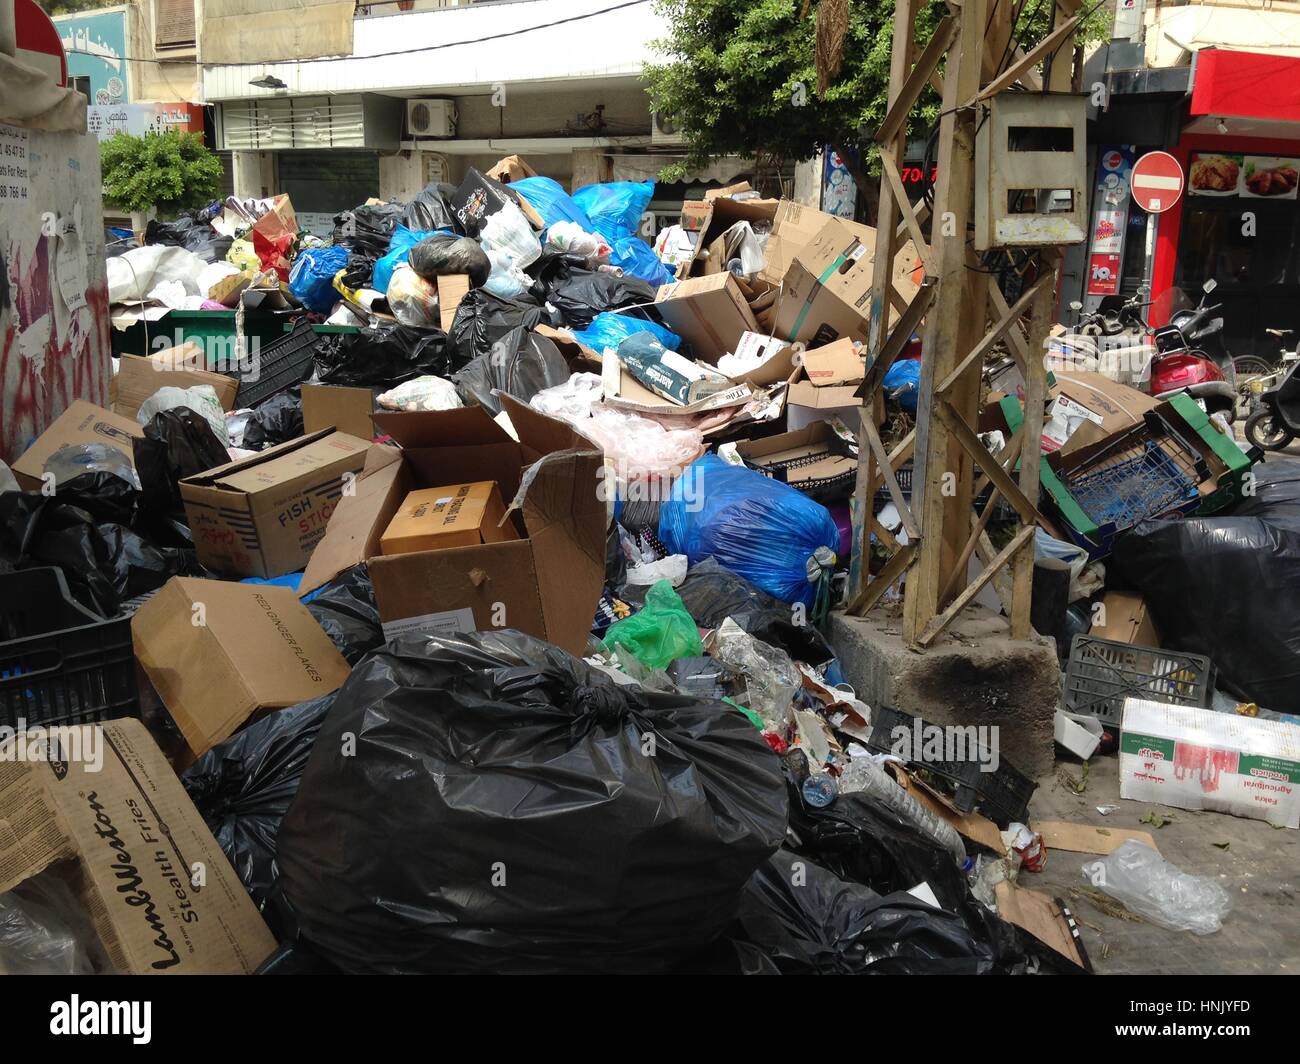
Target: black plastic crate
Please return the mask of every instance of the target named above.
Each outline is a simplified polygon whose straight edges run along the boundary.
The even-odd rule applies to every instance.
[[[999,757],[998,768],[990,773],[981,768],[990,760],[985,755],[960,761],[934,760],[916,757],[906,760],[909,765],[922,768],[943,779],[953,787],[952,804],[963,813],[975,810],[1001,825],[1026,819],[1028,804],[1038,784]],[[889,706],[873,706],[871,712],[871,735],[868,747],[876,753],[895,753],[893,736],[896,728],[902,727],[912,734],[917,727],[922,731],[931,726],[923,719]],[[923,749],[912,753],[925,754]]]
[[[1092,715],[1114,729],[1121,726],[1124,700],[1129,697],[1202,708],[1208,706],[1214,684],[1214,667],[1210,659],[1201,655],[1135,645],[1080,634],[1073,637],[1064,683],[1064,705],[1071,712]]]
[[[129,616],[104,621],[72,600],[62,572],[52,566],[0,574],[0,725],[17,729],[20,721],[31,727],[90,723],[139,714],[139,703]]]
[[[299,321],[292,331],[272,342],[261,344],[257,353],[255,374],[241,374],[235,404],[240,408],[251,407],[305,379],[310,373],[315,347],[319,338],[311,325],[305,319]]]

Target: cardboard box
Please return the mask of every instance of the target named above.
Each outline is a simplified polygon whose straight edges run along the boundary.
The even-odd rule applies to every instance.
[[[538,176],[537,172],[523,159],[518,155],[510,155],[500,160],[486,172],[486,176],[503,184],[530,177]]]
[[[369,441],[340,432],[324,429],[180,481],[180,490],[200,562],[213,571],[239,576],[273,577],[303,568],[323,534],[335,507],[364,465]]]
[[[1206,809],[1264,821],[1278,827],[1300,828],[1300,728],[1280,722],[1132,698],[1125,700],[1120,741],[1120,797],[1186,809]]]
[[[171,767],[142,723],[131,718],[66,729],[63,739],[65,758],[52,764],[0,757],[0,893],[6,892],[58,861],[73,860],[71,881],[115,970],[129,974],[251,974],[275,949],[277,943]],[[192,882],[199,867],[205,878],[199,887]]]
[[[850,339],[845,338],[824,346],[805,351],[803,355],[803,366],[808,382],[816,387],[859,385],[863,382],[865,374],[865,357]]]
[[[309,434],[328,429],[334,429],[368,441],[375,435],[371,418],[375,405],[374,393],[370,388],[311,384],[302,384],[301,393],[305,433]]]
[[[1096,637],[1128,644],[1157,648],[1161,645],[1153,622],[1144,599],[1138,593],[1110,590],[1105,593],[1102,600],[1105,624],[1091,626],[1089,634]]]
[[[464,232],[476,236],[487,217],[502,209],[506,203],[514,203],[523,213],[533,228],[539,231],[545,228],[544,222],[534,208],[524,199],[508,191],[504,185],[470,166],[464,179],[451,198],[450,205]]]
[[[288,707],[336,690],[348,676],[350,667],[312,616],[289,588],[174,576],[132,616],[131,629],[136,656],[180,731],[191,754],[196,758],[264,711]]]
[[[696,358],[714,365],[721,356],[733,352],[746,332],[757,332],[758,325],[735,278],[728,272],[692,278],[663,285],[658,290],[655,305],[667,327],[688,342]]]
[[[133,440],[143,436],[143,431],[133,418],[127,418],[83,400],[74,400],[66,409],[10,467],[23,490],[39,490],[42,485],[42,475],[47,459],[63,446],[94,443],[107,445],[121,452],[134,468]]]
[[[408,494],[381,537],[381,554],[388,555],[509,541],[520,538],[511,521],[502,522],[505,510],[497,484],[489,480],[413,491]]]
[[[736,452],[750,464],[760,468],[777,480],[802,490],[808,490],[818,483],[823,489],[837,487],[851,493],[857,468],[856,448],[837,434],[827,421],[817,421],[799,430],[754,440],[742,441],[736,445]]]
[[[739,356],[767,357],[755,370],[731,376],[733,381],[742,382],[761,387],[792,381],[798,374],[799,368],[796,364],[795,349],[788,342],[760,332],[749,331],[744,334],[738,342],[734,353]]]
[[[859,423],[859,410],[863,402],[857,395],[858,386],[841,386],[816,387],[805,379],[794,382],[790,387],[787,402],[787,428],[791,431],[802,429],[818,421],[829,421],[838,418],[851,428],[856,429]]]
[[[781,284],[796,255],[803,251],[829,222],[835,221],[869,248],[874,249],[875,230],[871,227],[827,214],[816,209],[790,200],[780,200],[772,218],[772,230],[765,248],[767,263],[760,276],[774,284]]]
[[[458,305],[471,288],[469,276],[461,274],[439,275],[436,286],[438,293],[440,324],[443,331],[450,333]]]
[[[376,444],[370,449],[354,495],[342,499],[307,567],[299,591],[306,593],[360,562],[367,562],[384,631],[460,631],[506,627],[518,629],[577,653],[583,652],[604,578],[606,508],[602,489],[603,457],[599,449],[565,423],[547,417],[505,395],[501,400],[519,439],[517,443],[479,406],[446,411],[375,414],[375,425],[402,446],[400,450]],[[496,481],[503,497],[521,510],[525,539],[389,556],[380,553],[380,538],[408,493],[420,488],[474,480]]]
[[[114,376],[115,390],[113,405],[114,413],[134,420],[142,404],[162,387],[188,388],[205,385],[213,388],[223,409],[227,411],[233,410],[239,383],[235,378],[197,368],[190,368],[184,356],[174,361],[169,358],[169,351],[145,358],[124,353],[119,360],[119,372]]]

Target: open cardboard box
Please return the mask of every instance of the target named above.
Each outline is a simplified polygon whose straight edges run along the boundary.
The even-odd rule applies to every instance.
[[[735,277],[729,273],[718,273],[705,276],[693,277],[661,286],[656,294],[655,307],[667,327],[688,342],[696,359],[715,366],[720,357],[734,351],[745,334],[758,331],[758,324]]]
[[[516,443],[482,408],[375,414],[375,425],[401,447],[371,446],[353,496],[342,498],[304,572],[300,594],[316,589],[357,563],[367,562],[383,627],[390,638],[405,631],[443,632],[513,628],[547,640],[576,654],[583,653],[604,578],[606,507],[601,489],[602,451],[568,425],[545,416],[506,395],[501,400],[520,441]],[[514,500],[507,515],[523,539],[389,556],[380,553],[380,538],[409,491],[475,480],[497,481],[504,499]]]
[[[122,453],[134,469],[133,440],[143,436],[143,431],[133,417],[125,417],[83,400],[74,400],[10,467],[22,490],[39,490],[42,486],[42,476],[47,460],[63,446],[89,444],[106,445]]]

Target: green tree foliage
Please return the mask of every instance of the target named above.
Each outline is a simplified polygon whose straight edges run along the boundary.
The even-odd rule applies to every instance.
[[[873,131],[886,112],[894,0],[851,0],[841,68],[823,95],[818,93],[815,57],[816,3],[811,0],[656,0],[657,8],[672,28],[669,37],[656,44],[665,61],[645,68],[654,109],[673,118],[686,141],[687,158],[662,172],[665,180],[680,180],[685,173],[721,156],[762,153],[786,160],[806,160],[827,144],[866,159]],[[1051,0],[1018,2],[1017,38],[1027,49],[1047,31]],[[928,86],[911,116],[911,133],[924,136],[938,116],[939,98]],[[924,47],[947,8],[943,2],[922,3],[917,16],[917,44]],[[1085,20],[1083,41],[1103,37],[1110,15],[1103,5]],[[1061,53],[1069,61],[1069,45]]]
[[[147,133],[140,137],[118,132],[100,145],[105,200],[128,211],[146,211],[155,206],[163,216],[202,205],[218,197],[223,170],[219,158],[203,145],[201,134],[170,131],[162,133]]]
[[[39,0],[39,6],[52,16],[89,11],[110,6],[109,0]]]

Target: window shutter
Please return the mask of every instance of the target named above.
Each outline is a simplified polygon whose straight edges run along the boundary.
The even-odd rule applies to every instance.
[[[194,0],[155,0],[155,46],[160,48],[192,45],[196,42]]]

